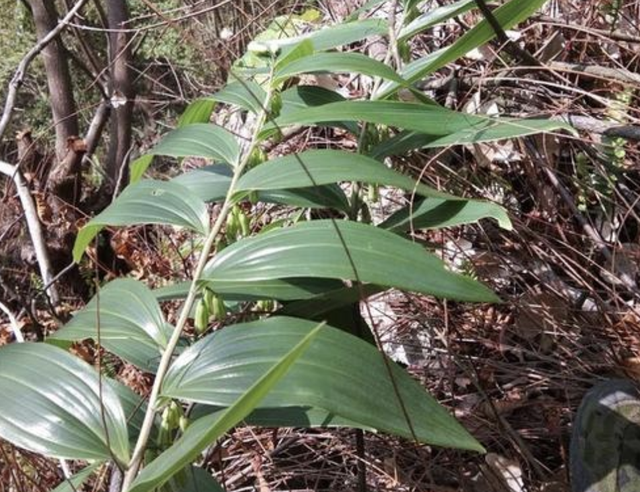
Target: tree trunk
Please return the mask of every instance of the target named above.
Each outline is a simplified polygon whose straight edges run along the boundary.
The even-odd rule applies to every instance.
[[[53,118],[56,140],[56,158],[51,171],[47,180],[47,188],[59,199],[72,205],[76,204],[79,200],[80,180],[80,166],[83,150],[81,141],[78,141],[79,125],[71,78],[67,59],[65,55],[61,39],[57,37],[42,50],[49,92],[49,97]],[[28,0],[33,14],[38,40],[40,40],[57,26],[58,15],[54,2],[47,0]]]
[[[118,31],[124,29],[129,18],[129,12],[126,0],[107,0],[107,12],[108,26],[111,31],[109,35],[110,92],[113,109],[110,130],[110,139],[105,171],[113,187],[113,193],[125,185],[128,179],[128,169],[127,164],[130,152],[132,140],[132,127],[133,101],[135,95],[132,80],[130,66],[132,59],[132,51],[130,45],[130,37],[128,32]]]
[[[67,139],[78,136],[79,130],[78,120],[69,69],[60,38],[58,36],[44,48],[42,54],[44,62],[56,135],[56,155],[58,161],[62,161],[67,153]],[[54,2],[45,0],[28,0],[32,11],[38,40],[40,40],[56,27],[58,16]]]

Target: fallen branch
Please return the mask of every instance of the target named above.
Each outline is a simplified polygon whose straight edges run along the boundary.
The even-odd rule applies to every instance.
[[[604,121],[588,116],[574,115],[568,114],[551,118],[553,119],[563,121],[569,124],[578,130],[586,131],[603,135],[610,137],[617,137],[635,141],[640,141],[640,126],[630,125],[622,125],[618,123],[609,121]]]
[[[623,83],[636,85],[640,86],[640,75],[624,69],[605,67],[597,65],[578,64],[552,61],[548,63],[548,67],[552,70],[582,74],[603,79],[608,81],[613,80]]]
[[[30,192],[27,184],[21,172],[16,166],[0,161],[0,173],[4,174],[13,180],[22,206],[30,237],[33,244],[42,280],[46,286],[45,291],[49,298],[53,306],[57,306],[60,299],[53,278],[52,270],[47,248],[44,239],[44,235],[33,198]]]
[[[618,41],[633,43],[640,43],[640,36],[634,35],[618,30],[611,31],[602,29],[596,29],[573,24],[565,23],[560,21],[556,18],[544,15],[538,15],[531,18],[533,19],[551,25],[558,27],[570,29],[576,31],[603,37]]]

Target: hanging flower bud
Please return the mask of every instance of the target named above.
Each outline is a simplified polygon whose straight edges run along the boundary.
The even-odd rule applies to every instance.
[[[207,330],[209,322],[210,312],[208,308],[207,304],[203,298],[197,302],[194,320],[194,326],[197,334],[202,334]]]

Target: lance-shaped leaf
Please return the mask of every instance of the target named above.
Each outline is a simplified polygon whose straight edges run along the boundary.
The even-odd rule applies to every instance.
[[[475,0],[459,0],[459,1],[433,9],[417,17],[406,26],[401,29],[398,35],[398,41],[404,41],[426,30],[451,18],[461,14],[476,7]]]
[[[546,131],[552,131],[562,128],[571,129],[571,127],[560,122],[545,120],[500,119],[462,113],[433,105],[386,101],[347,101],[327,104],[322,106],[305,109],[281,116],[277,121],[279,126],[314,124],[338,120],[353,121],[363,121],[411,130],[430,135],[445,137],[440,140],[440,145],[451,145],[457,143],[476,143],[534,134]],[[267,125],[264,131],[268,133],[272,131],[272,125]]]
[[[132,162],[130,166],[130,183],[134,183],[140,180],[153,161],[154,155],[165,155],[179,157],[182,152],[193,152],[204,157],[226,161],[232,165],[237,158],[239,151],[236,144],[231,141],[230,135],[224,129],[208,124],[217,101],[231,104],[235,104],[245,109],[254,110],[260,105],[260,101],[264,102],[264,90],[258,85],[252,82],[247,82],[247,90],[240,84],[230,84],[214,96],[198,99],[189,104],[179,119],[176,127],[181,128],[196,124],[204,125],[205,129],[192,130],[175,135],[171,133],[160,144],[156,148]],[[205,133],[205,131],[214,135],[211,139],[214,146],[206,147],[187,142],[188,136],[197,133]],[[249,93],[255,94],[256,98],[250,98]]]
[[[177,183],[189,189],[190,193],[196,196],[205,202],[213,202],[223,200],[227,193],[232,180],[233,172],[227,165],[217,164],[199,168],[180,174],[170,181]]]
[[[153,161],[154,156],[150,154],[146,154],[139,157],[130,163],[129,167],[130,171],[130,185],[140,181],[148,168],[150,167]]]
[[[137,394],[124,384],[114,379],[108,378],[102,379],[110,386],[117,395],[120,401],[127,422],[127,426],[130,443],[135,446],[142,424],[147,407],[146,398]]]
[[[225,489],[214,479],[210,473],[200,467],[192,466],[188,466],[187,468],[179,472],[159,491],[164,492],[225,492]]]
[[[222,414],[215,414],[204,417],[191,424],[176,443],[143,469],[130,488],[128,492],[146,492],[158,487],[167,481],[195,459],[203,449],[220,436],[245,418],[286,374],[292,366],[308,348],[313,339],[320,333],[322,325],[318,325],[306,333],[270,364],[263,368],[262,373],[245,388]]]
[[[381,160],[391,156],[403,155],[412,150],[443,147],[453,145],[464,145],[487,141],[514,138],[536,133],[563,130],[576,134],[575,129],[565,124],[557,124],[550,120],[538,120],[530,119],[522,120],[502,118],[498,120],[494,120],[497,124],[488,128],[474,127],[458,130],[448,135],[429,135],[421,133],[408,131],[402,131],[377,145],[368,154],[377,160]]]
[[[249,285],[243,281],[234,282],[228,281],[218,282],[214,279],[208,281],[209,287],[226,300],[233,301],[241,301],[271,299],[286,301],[312,298],[319,294],[337,289],[344,285],[338,280],[319,278],[292,278],[290,279],[273,279],[253,282]],[[190,282],[182,282],[155,290],[154,293],[158,301],[164,301],[187,298]]]
[[[311,55],[315,52],[313,44],[310,40],[306,39],[296,45],[283,48],[278,56],[274,66],[274,70],[278,71],[284,68],[291,63]]]
[[[291,62],[284,67],[277,71],[274,77],[274,82],[277,83],[300,74],[324,72],[337,73],[352,73],[390,80],[402,84],[403,80],[392,68],[381,62],[359,53],[316,53],[296,60]]]
[[[487,20],[484,19],[463,35],[452,45],[432,53],[407,65],[400,75],[407,82],[414,82],[458,59],[474,49],[481,46],[495,37],[496,33]],[[548,0],[512,0],[493,11],[493,15],[502,28],[506,30],[526,19],[538,10]],[[394,82],[390,82],[382,85],[373,98],[380,99],[385,99],[403,86]]]
[[[276,408],[257,408],[243,420],[245,424],[266,427],[329,428],[357,428],[373,432],[377,430],[346,419],[319,408],[306,406],[292,406]],[[195,404],[191,413],[192,418],[196,419],[216,413],[221,414],[227,408],[200,404]]]
[[[512,224],[505,210],[498,205],[487,201],[454,201],[438,199],[427,199],[410,207],[406,207],[395,213],[378,226],[392,231],[402,233],[415,229],[437,229],[465,224],[474,223],[484,218],[494,218],[504,230],[512,230]]]
[[[192,124],[199,123],[201,124],[210,122],[211,115],[214,109],[216,101],[211,98],[201,98],[190,103],[180,117],[178,121],[178,129]]]
[[[178,126],[180,128],[188,125],[208,123],[216,103],[219,102],[240,107],[254,113],[258,113],[262,108],[266,101],[266,93],[260,85],[253,81],[247,80],[242,83],[238,82],[232,82],[216,93],[209,97],[198,99],[190,104],[179,119]],[[208,157],[214,157],[210,154]],[[209,130],[217,132],[217,130]]]
[[[331,327],[325,327],[288,373],[260,403],[259,408],[309,407],[323,410],[329,419],[334,415],[363,427],[412,439],[414,435],[421,442],[464,449],[477,450],[483,449],[457,421],[402,369],[391,361],[387,364],[376,348],[363,340]],[[162,395],[211,405],[228,406],[268,369],[311,331],[317,323],[311,321],[282,317],[273,317],[262,321],[231,326],[202,339],[178,357],[168,373],[162,389]],[[404,403],[405,415],[399,402],[397,393]]]
[[[76,262],[80,260],[85,249],[104,226],[123,226],[143,224],[158,224],[185,227],[205,235],[209,227],[209,219],[205,203],[196,197],[186,188],[176,183],[152,180],[144,180],[128,186],[112,204],[86,224],[77,235],[73,251],[73,257]]]
[[[334,290],[321,293],[315,296],[289,303],[283,306],[278,312],[279,314],[293,317],[309,319],[325,319],[326,315],[345,306],[365,301],[369,297],[387,289],[380,286],[369,284],[357,284],[352,286],[342,286]]]
[[[369,0],[360,7],[352,11],[345,19],[348,23],[349,22],[356,20],[363,14],[370,11],[379,6],[388,0]]]
[[[99,296],[94,297],[85,308],[78,312],[69,323],[55,333],[50,339],[74,341],[85,339],[98,340],[108,350],[147,372],[155,372],[160,357],[167,344],[172,329],[165,321],[162,313],[153,293],[143,283],[130,279],[119,279],[111,282],[100,290]]]
[[[312,150],[275,159],[264,163],[251,170],[240,179],[237,186],[237,190],[270,190],[283,188],[301,188],[345,181],[355,181],[396,187],[425,196],[447,198],[459,201],[459,198],[448,195],[418,182],[387,167],[380,162],[364,155],[336,150]]]
[[[202,157],[224,162],[233,166],[237,163],[240,152],[238,144],[234,136],[226,130],[216,125],[204,123],[194,123],[184,127],[173,130],[163,137],[159,144],[150,150],[148,154],[176,157],[187,157],[191,156]]]
[[[61,349],[47,344],[38,343],[10,344],[0,349],[0,437],[20,447],[48,456],[66,459],[105,460],[115,457],[122,465],[129,461],[129,447],[126,418],[118,396],[107,383],[102,384],[101,391],[97,372],[91,366]]]
[[[282,105],[281,115],[291,114],[304,108],[319,106],[334,102],[347,101],[340,93],[318,86],[307,86],[299,85],[282,92]],[[351,121],[347,122],[331,121],[325,125],[341,127],[349,131],[355,135],[358,134],[359,128],[358,124]]]
[[[237,106],[257,114],[263,109],[266,103],[267,95],[264,89],[258,83],[248,80],[243,82],[233,82],[229,84],[212,96],[212,99],[228,104]]]
[[[330,185],[309,189],[283,189],[279,187],[273,190],[258,193],[257,197],[258,201],[308,208],[333,208],[344,211],[349,209],[348,200],[340,187]],[[225,165],[214,165],[197,169],[178,176],[171,181],[178,183],[187,188],[196,196],[206,202],[213,202],[223,200],[228,192],[232,177],[232,171]]]
[[[90,477],[103,463],[98,462],[84,468],[69,478],[64,480],[61,484],[50,492],[76,492],[82,489],[82,486]]]
[[[320,220],[301,223],[263,235],[243,239],[226,248],[208,263],[201,279],[204,283],[211,281],[218,284],[246,282],[248,286],[254,281],[308,277],[347,279],[429,294],[444,298],[466,301],[494,302],[499,300],[493,292],[479,282],[446,270],[442,261],[424,250],[421,246],[393,233],[368,225],[347,221]]]
[[[326,51],[344,45],[356,42],[371,36],[382,35],[387,34],[388,29],[385,22],[381,19],[367,19],[363,20],[339,24],[320,29],[304,35],[287,38],[268,40],[262,40],[256,43],[249,43],[249,50],[254,50],[260,52],[267,51],[276,52],[288,46],[293,46],[298,44],[305,40],[311,41],[316,51]]]
[[[346,101],[347,99],[337,92],[331,90],[320,86],[299,85],[286,90],[282,94],[282,98],[283,106],[280,114],[285,114],[309,107],[321,106],[329,103]]]

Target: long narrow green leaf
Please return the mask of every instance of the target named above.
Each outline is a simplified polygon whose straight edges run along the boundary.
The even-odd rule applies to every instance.
[[[489,218],[495,219],[503,229],[512,230],[512,224],[505,210],[498,205],[487,201],[454,201],[438,199],[427,199],[410,207],[406,207],[395,213],[378,226],[396,232],[403,233],[413,229],[437,229],[478,222],[480,219]]]
[[[323,410],[328,415],[354,422],[359,426],[412,439],[412,427],[419,442],[482,451],[481,446],[415,381],[397,365],[389,361],[393,384],[382,354],[372,345],[354,336],[327,326],[286,375],[259,404],[260,409],[270,409],[273,413],[279,408],[299,407],[312,409],[319,416]],[[162,389],[162,395],[216,406],[227,407],[284,354],[314,329],[315,322],[291,318],[273,317],[268,319],[229,327],[203,338],[178,357],[168,373]],[[394,385],[402,399],[411,423],[410,427],[398,401]]]
[[[452,18],[468,11],[476,7],[475,0],[459,0],[459,1],[433,9],[421,15],[400,30],[398,37],[399,42],[404,41],[434,26],[444,22]]]
[[[266,162],[246,173],[238,182],[237,190],[269,190],[283,188],[300,188],[346,181],[355,181],[396,187],[425,196],[458,199],[420,183],[389,168],[380,162],[363,155],[336,150],[311,150],[294,155],[290,155]]]
[[[321,293],[315,296],[289,303],[283,306],[278,312],[281,315],[307,319],[319,320],[320,319],[326,320],[325,316],[332,311],[339,309],[347,305],[365,301],[368,297],[386,290],[386,288],[377,285],[365,284],[366,285],[344,286],[334,290]]]
[[[258,280],[249,284],[243,281],[236,282],[230,281],[217,282],[216,279],[210,279],[208,283],[214,291],[226,300],[237,301],[272,299],[287,301],[312,298],[319,294],[340,288],[343,284],[338,280],[319,278],[292,278],[284,279]],[[184,282],[155,290],[154,293],[158,301],[165,301],[186,298],[190,283]]]
[[[211,98],[201,98],[190,103],[180,117],[177,124],[178,128],[186,127],[186,126],[197,123],[202,124],[209,123],[213,109],[214,111],[216,101]]]
[[[275,52],[288,46],[293,46],[305,40],[311,41],[316,51],[326,51],[344,45],[350,44],[361,40],[371,36],[381,35],[385,35],[387,31],[386,23],[380,19],[367,19],[365,20],[355,21],[326,27],[308,34],[287,38],[271,40],[261,40],[260,45],[269,50]],[[250,43],[249,49],[253,48]]]
[[[310,107],[321,106],[329,103],[346,101],[346,99],[339,93],[320,86],[298,85],[282,92],[282,98],[283,106],[281,112],[282,115]]]
[[[238,106],[256,114],[260,112],[266,103],[267,94],[263,88],[258,83],[248,80],[242,83],[238,82],[232,82],[227,85],[221,90],[212,96],[212,99],[228,104]]]
[[[97,462],[85,467],[68,479],[66,479],[51,492],[76,492],[82,489],[82,486],[90,477],[103,463],[101,462]]]
[[[330,185],[318,187],[314,189],[277,189],[261,192],[256,197],[259,202],[274,203],[298,207],[311,208],[334,208],[338,210],[347,211],[349,207],[348,201],[342,189],[337,186]],[[178,176],[171,181],[178,183],[187,188],[196,196],[207,203],[224,200],[231,182],[232,172],[226,165],[214,165],[197,169]]]
[[[233,171],[229,166],[221,164],[215,164],[196,169],[180,174],[171,180],[190,190],[190,193],[196,196],[201,200],[205,202],[214,202],[223,200],[227,194],[233,175]]]
[[[202,450],[220,436],[245,418],[286,374],[298,359],[302,356],[314,339],[319,335],[322,325],[319,325],[306,333],[270,364],[266,367],[254,381],[238,394],[237,398],[224,413],[211,415],[195,421],[184,433],[179,440],[146,467],[142,471],[133,483],[129,492],[147,492],[163,484],[184,467],[195,459]]]
[[[257,408],[244,419],[245,424],[266,427],[285,427],[314,428],[318,427],[329,428],[358,428],[369,431],[376,432],[374,428],[357,423],[336,415],[323,409],[305,406],[290,406],[278,408]],[[219,415],[226,410],[226,407],[219,407],[207,405],[196,404],[191,414],[194,420],[215,413]]]
[[[393,69],[387,65],[362,54],[356,53],[318,53],[295,60],[276,72],[274,79],[275,83],[280,82],[297,75],[307,73],[329,72],[332,73],[352,73],[385,79],[394,81],[401,84],[404,82]]]
[[[297,111],[311,107],[321,106],[329,103],[347,101],[344,97],[337,92],[318,86],[309,86],[299,85],[283,92],[281,96],[283,104],[281,112],[282,116],[295,113]],[[331,121],[326,123],[329,126],[341,127],[349,131],[355,135],[360,131],[357,123],[350,121],[346,122],[336,121]]]
[[[348,22],[356,21],[360,16],[360,15],[384,4],[388,0],[368,0],[366,3],[357,9],[356,9],[344,19]]]
[[[162,155],[181,158],[192,156],[202,157],[222,161],[231,165],[235,165],[239,157],[240,149],[234,136],[226,130],[213,124],[201,123],[195,123],[176,129],[170,132],[152,149],[147,154]]]
[[[128,186],[116,200],[101,213],[86,224],[79,232],[74,245],[73,256],[76,263],[80,260],[86,248],[102,228],[106,226],[123,226],[143,224],[158,224],[185,227],[205,235],[209,227],[209,219],[205,203],[190,193],[188,189],[176,183],[152,180],[144,180]]]
[[[146,398],[139,395],[134,392],[127,386],[114,379],[108,378],[103,378],[103,382],[106,382],[118,396],[126,418],[129,440],[133,447],[138,437],[147,407]]]
[[[520,137],[543,132],[564,131],[575,134],[575,129],[565,124],[557,124],[551,120],[518,119],[502,118],[493,120],[496,124],[490,128],[472,127],[455,131],[448,135],[430,135],[408,131],[402,131],[379,144],[370,151],[369,155],[377,160],[384,160],[386,157],[404,155],[411,150],[443,147],[453,145],[466,145],[490,141]]]
[[[246,283],[248,289],[253,281],[310,277],[347,279],[429,294],[445,298],[466,301],[494,302],[499,300],[496,295],[483,285],[467,277],[455,274],[447,270],[441,260],[428,253],[420,246],[397,235],[369,225],[344,221],[321,220],[302,223],[266,234],[241,240],[226,248],[208,263],[201,279],[203,283],[214,282],[219,286],[228,282],[233,284]],[[358,273],[356,278],[352,262]]]
[[[476,143],[563,129],[571,130],[570,126],[559,122],[548,120],[515,120],[472,115],[449,110],[438,106],[412,103],[385,101],[347,101],[332,103],[317,107],[309,108],[281,116],[277,121],[280,127],[295,124],[316,124],[329,121],[343,120],[354,121],[358,120],[411,130],[421,133],[443,137],[437,141],[439,146],[460,143]],[[265,132],[273,130],[269,126]]]
[[[407,65],[401,73],[402,78],[409,83],[414,82],[456,60],[472,50],[481,46],[495,37],[496,35],[490,24],[485,20],[483,20],[462,36],[452,45],[437,51]],[[540,8],[548,0],[512,0],[493,11],[494,16],[503,29],[508,29],[528,18]],[[373,96],[377,99],[385,99],[402,87],[393,81],[382,85],[378,92]]]
[[[283,49],[281,54],[277,58],[274,68],[277,71],[281,70],[291,63],[311,55],[315,52],[313,44],[310,40],[306,39],[296,45]]]
[[[225,489],[214,479],[210,473],[199,467],[189,465],[186,469],[180,472],[169,481],[159,492],[225,492]]]
[[[118,396],[106,383],[102,385],[102,402],[100,398],[98,374],[91,366],[61,349],[42,343],[10,344],[0,349],[0,393],[1,397],[0,426],[0,437],[20,447],[48,456],[67,459],[108,460],[114,456],[121,464],[129,461],[129,447],[126,418]]]
[[[86,339],[98,340],[98,318],[99,322],[101,344],[110,351],[147,372],[155,372],[157,364],[170,336],[171,328],[165,321],[159,306],[153,294],[143,283],[130,279],[118,279],[111,282],[100,290],[99,296],[95,297],[62,328],[52,335],[49,339],[74,341]]]
[[[134,184],[142,179],[143,175],[153,162],[154,156],[150,154],[146,154],[139,157],[130,163],[130,184]]]

